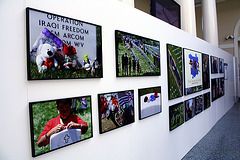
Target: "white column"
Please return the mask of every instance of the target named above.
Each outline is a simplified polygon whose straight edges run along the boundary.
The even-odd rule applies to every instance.
[[[119,1],[124,3],[132,7],[134,7],[134,0],[119,0]]]
[[[175,0],[176,2],[180,4],[181,8],[181,29],[195,36],[196,36],[196,25],[195,8],[195,1],[193,0]]]
[[[216,0],[202,0],[202,6],[203,30],[203,39],[212,44],[213,45],[218,46],[218,34],[217,17],[216,4]]]

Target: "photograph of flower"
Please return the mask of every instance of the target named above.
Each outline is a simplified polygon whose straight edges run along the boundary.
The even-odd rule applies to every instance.
[[[102,39],[101,26],[62,16],[30,8],[27,8],[27,52],[28,80],[62,79],[98,78],[102,78]]]
[[[122,77],[143,76],[160,76],[160,42],[158,41],[128,33],[121,31],[116,30],[115,32],[115,36],[116,58],[116,73],[117,77]]]

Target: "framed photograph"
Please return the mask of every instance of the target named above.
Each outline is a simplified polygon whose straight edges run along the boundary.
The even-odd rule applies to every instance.
[[[219,83],[218,78],[214,79],[211,79],[211,84],[212,98],[212,102],[219,98]]]
[[[194,117],[195,115],[195,98],[190,98],[192,99],[189,99],[185,101],[184,100],[185,110],[185,122]]]
[[[119,77],[145,76],[160,76],[160,42],[158,41],[128,33],[121,31],[116,30],[115,32],[115,36],[116,58],[116,76]]]
[[[219,85],[219,97],[225,96],[224,95],[224,88],[225,90],[224,83],[224,77],[218,79]]]
[[[100,132],[101,134],[129,124],[134,123],[134,91],[132,90],[126,90],[128,91],[123,91],[107,93],[98,94],[98,98],[99,116],[99,126]]]
[[[200,113],[203,111],[203,97],[204,96],[200,95],[196,97],[195,98],[195,115],[199,114]]]
[[[29,102],[30,118],[31,137],[32,151],[32,156],[35,157],[60,148],[82,141],[93,137],[92,124],[92,115],[91,96],[82,96],[78,97],[75,97],[43,101],[33,102]]]
[[[204,110],[205,110],[211,106],[210,96],[210,92],[206,92],[208,93],[203,94],[204,106]]]
[[[30,8],[26,8],[26,12],[27,18],[26,22],[27,34],[27,57],[28,79],[29,80],[63,79],[99,78],[102,78],[102,32],[101,26],[66,17]]]
[[[184,48],[184,68],[185,86],[185,95],[190,95],[188,94],[194,93],[198,91],[202,90],[203,79],[202,76],[203,71],[202,68],[202,53]]]
[[[174,45],[168,44],[167,45],[167,54],[168,72],[168,98],[169,100],[184,96],[183,95],[183,65],[182,52],[182,48]]]
[[[155,87],[140,89],[138,90],[139,106],[139,119],[141,120],[143,119],[159,113],[162,112],[161,99],[161,87],[159,86],[160,87]]]
[[[228,63],[224,63],[224,79],[227,80],[228,78],[228,72],[227,67],[228,69]]]
[[[203,80],[203,89],[207,89],[210,88],[210,77],[209,62],[209,55],[205,54],[202,54],[203,63],[202,61],[203,67],[203,78],[202,76]]]
[[[150,0],[150,13],[151,15],[160,19],[178,28],[181,28],[181,18],[180,13],[181,7],[178,3],[173,0]]]
[[[214,73],[218,73],[218,71],[219,69],[218,70],[219,64],[218,66],[219,61],[218,63],[218,58],[213,56],[211,56],[211,73],[214,74]]]
[[[171,131],[178,127],[184,123],[184,103],[182,102],[171,106],[169,106],[169,126],[170,124],[169,128],[170,130]]]
[[[219,73],[224,73],[224,59],[220,58],[219,59]]]

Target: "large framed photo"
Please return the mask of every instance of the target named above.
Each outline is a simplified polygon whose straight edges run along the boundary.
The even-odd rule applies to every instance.
[[[202,54],[203,64],[202,62],[203,66],[203,89],[207,89],[210,88],[210,77],[209,62],[209,55],[205,54]]]
[[[171,106],[169,106],[169,127],[170,131],[171,131],[178,127],[184,123],[184,103],[182,102],[179,103]]]
[[[75,97],[43,101],[33,102],[29,102],[30,118],[31,137],[32,151],[32,156],[35,157],[54,150],[76,143],[93,137],[92,124],[92,115],[91,96],[82,96],[78,97]]]
[[[203,87],[202,86],[203,81],[202,78],[202,53],[184,48],[184,68],[185,86],[185,95],[187,95],[202,90]]]
[[[192,99],[189,99],[185,101],[184,100],[185,110],[185,121],[187,121],[195,116],[195,98],[190,98]]]
[[[121,31],[116,30],[115,32],[115,36],[116,60],[116,76],[119,77],[145,76],[160,76],[160,42],[158,41],[128,33]]]
[[[218,60],[219,60],[217,57],[213,56],[211,56],[211,73],[213,74],[218,73],[219,67],[218,69],[219,65],[217,64],[219,64]]]
[[[161,99],[161,87],[159,86],[160,87],[155,87],[140,89],[138,90],[139,100],[139,118],[140,120],[151,116],[159,113],[162,112]]]
[[[123,91],[107,93],[98,94],[98,98],[99,116],[99,126],[100,132],[101,134],[129,124],[134,123],[134,91],[132,90],[126,90],[128,91]]]
[[[101,26],[66,17],[30,8],[26,8],[27,22],[27,56],[28,80],[64,79],[98,78],[102,78],[102,32]]]
[[[168,72],[168,98],[169,100],[183,96],[183,67],[182,62],[183,64],[182,53],[182,48],[174,45],[168,44],[167,45],[167,54]]]

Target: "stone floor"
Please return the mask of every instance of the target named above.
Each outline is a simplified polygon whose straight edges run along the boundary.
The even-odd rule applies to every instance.
[[[227,114],[222,117],[209,132],[209,133],[200,140],[183,158],[182,160],[240,160],[240,102],[237,102],[227,113]]]

